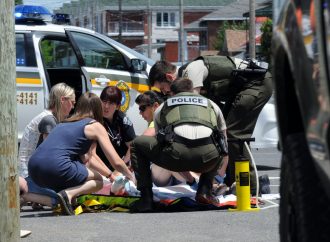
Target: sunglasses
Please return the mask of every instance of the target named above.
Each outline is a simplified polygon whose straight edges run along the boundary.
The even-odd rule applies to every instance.
[[[140,106],[139,107],[140,112],[144,112],[147,108],[148,107],[151,105],[142,105]]]

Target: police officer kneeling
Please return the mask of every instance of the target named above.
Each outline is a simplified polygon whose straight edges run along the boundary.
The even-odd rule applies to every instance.
[[[153,210],[153,201],[152,184],[150,166],[150,160],[160,166],[170,170],[179,172],[184,171],[193,171],[201,173],[195,200],[200,203],[218,205],[218,200],[211,193],[213,178],[216,174],[224,155],[226,155],[226,125],[220,108],[212,101],[198,94],[193,93],[193,86],[191,80],[187,79],[178,79],[173,82],[171,86],[171,92],[175,95],[171,97],[158,108],[155,113],[154,120],[156,132],[156,137],[144,136],[137,137],[132,143],[131,152],[131,159],[137,181],[137,187],[141,192],[141,199],[131,206],[131,212],[149,212]]]

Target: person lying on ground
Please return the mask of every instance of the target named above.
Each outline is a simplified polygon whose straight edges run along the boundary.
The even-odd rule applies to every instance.
[[[212,193],[212,185],[213,179],[218,169],[222,164],[222,159],[225,153],[220,147],[213,135],[222,133],[226,143],[226,125],[220,108],[212,101],[200,95],[193,92],[193,82],[188,79],[182,78],[174,81],[171,85],[171,92],[175,94],[158,107],[154,115],[154,120],[156,136],[141,136],[134,139],[131,149],[132,164],[137,180],[137,188],[141,193],[141,199],[134,203],[130,207],[131,212],[150,212],[154,210],[153,203],[152,180],[150,165],[151,159],[157,165],[167,169],[179,172],[192,171],[201,173],[195,198],[198,203],[205,204],[219,205],[219,201]]]

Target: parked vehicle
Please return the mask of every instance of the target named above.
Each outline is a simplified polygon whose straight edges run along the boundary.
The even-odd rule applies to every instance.
[[[280,235],[281,241],[329,241],[330,235],[330,162],[329,155],[330,135],[329,131],[330,109],[330,95],[329,91],[330,79],[330,40],[329,36],[330,30],[330,0],[273,0],[274,27],[272,44],[273,64],[273,76],[275,87],[275,96],[280,145],[282,152],[281,182],[280,193],[281,197],[280,206]]]
[[[16,14],[17,23],[15,27],[16,41],[16,71],[18,118],[18,135],[20,140],[26,124],[46,107],[50,88],[61,81],[75,88],[77,98],[85,91],[90,90],[98,94],[106,85],[116,85],[123,91],[122,109],[132,120],[137,133],[141,133],[147,127],[147,123],[141,118],[135,99],[139,93],[150,89],[147,83],[147,73],[153,63],[153,61],[117,42],[105,36],[84,28],[65,25],[57,25],[43,21],[42,16],[35,11],[31,14],[24,10],[24,14]],[[27,9],[17,5],[16,9]],[[34,5],[33,9],[37,9]]]
[[[135,103],[135,99],[140,93],[150,89],[147,80],[147,75],[154,61],[108,37],[88,29],[73,26],[52,24],[58,20],[58,15],[51,19],[52,14],[42,7],[34,6],[18,5],[15,9],[16,23],[15,27],[16,41],[16,71],[18,118],[18,135],[19,141],[27,124],[35,116],[46,108],[50,88],[59,82],[64,82],[75,88],[77,98],[84,92],[89,90],[99,94],[106,85],[116,85],[123,91],[122,109],[132,121],[137,134],[141,134],[148,125],[139,113],[138,107]],[[269,101],[260,115],[254,134],[257,141],[251,145],[256,148],[269,147],[275,147],[277,143],[276,121],[274,111],[274,104]]]

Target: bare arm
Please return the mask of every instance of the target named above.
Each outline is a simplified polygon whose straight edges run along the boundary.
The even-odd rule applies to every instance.
[[[97,144],[95,141],[91,146],[89,152],[83,156],[82,157],[83,162],[85,163],[87,167],[91,168],[96,171],[100,173],[102,175],[110,179],[111,182],[112,180],[113,182],[114,178],[111,171],[104,163],[99,157],[96,153],[96,150]]]
[[[155,128],[147,128],[143,133],[142,135],[149,136],[156,136]]]
[[[192,183],[195,179],[195,178],[190,171],[187,171],[183,172],[178,172],[185,180],[186,181]]]
[[[130,151],[131,143],[133,142],[125,142],[125,143],[127,147],[128,148],[126,153],[123,159],[126,164],[128,163],[126,162],[129,162],[131,158],[130,157],[130,153],[131,155]]]
[[[134,182],[135,182],[135,179],[133,175],[124,162],[119,156],[110,141],[107,133],[103,125],[98,122],[94,123],[86,126],[84,131],[87,138],[93,140],[98,141],[99,144],[102,150],[107,158],[110,162],[113,167],[120,172],[125,176]]]

